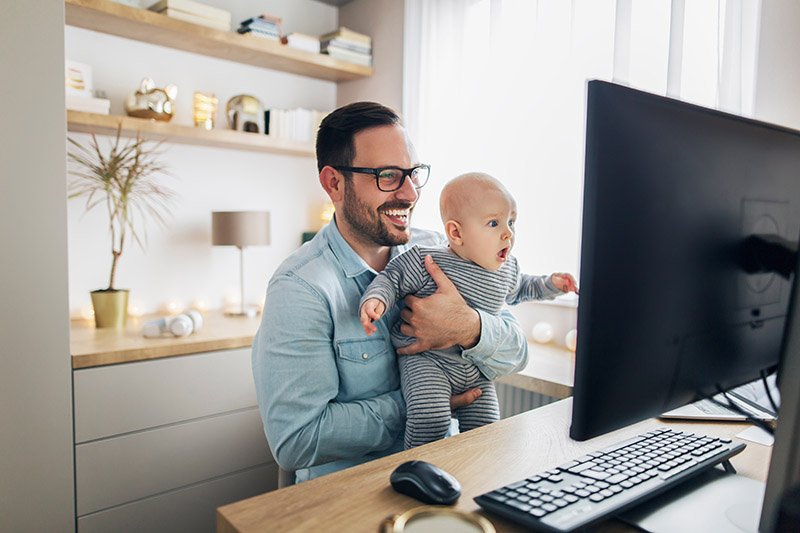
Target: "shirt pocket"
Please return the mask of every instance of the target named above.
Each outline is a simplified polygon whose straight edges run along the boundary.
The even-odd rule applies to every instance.
[[[340,400],[347,401],[373,397],[397,389],[399,385],[399,376],[393,349],[388,341],[381,337],[366,339],[343,339],[336,342],[338,359],[337,363],[340,380],[340,387],[339,394]]]

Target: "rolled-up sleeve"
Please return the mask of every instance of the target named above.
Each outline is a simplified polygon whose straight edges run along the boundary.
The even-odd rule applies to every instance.
[[[493,379],[514,373],[525,367],[528,361],[528,349],[527,340],[518,321],[508,310],[504,310],[497,316],[478,310],[481,322],[480,340],[474,347],[463,350],[462,357],[466,360],[475,364],[482,373],[489,379]]]
[[[253,344],[252,365],[259,406],[269,445],[279,465],[285,469],[295,470],[344,458],[357,457],[375,451],[387,449],[394,443],[404,426],[404,404],[399,390],[390,391],[367,398],[344,402],[336,400],[340,390],[340,379],[334,335],[334,325],[329,303],[311,286],[290,273],[273,278],[270,283],[261,324]]]

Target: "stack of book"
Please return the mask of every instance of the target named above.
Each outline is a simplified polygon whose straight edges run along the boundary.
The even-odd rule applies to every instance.
[[[231,13],[228,11],[189,0],[161,0],[150,6],[148,10],[154,11],[180,20],[224,31],[230,31],[231,25]]]
[[[92,84],[92,68],[88,65],[70,60],[65,60],[65,99],[66,109],[106,115],[109,114],[110,106],[110,100],[103,98],[98,98],[93,96]]]
[[[300,108],[288,110],[274,108],[265,111],[265,115],[266,133],[277,139],[284,139],[310,143],[316,139],[316,134],[320,123],[327,113],[319,111]]]
[[[259,16],[248,19],[242,22],[237,32],[241,34],[255,37],[267,40],[281,42],[281,27],[282,21],[281,17],[271,15],[264,13]]]
[[[282,38],[282,42],[288,47],[303,50],[311,53],[318,54],[320,53],[320,44],[319,39],[295,32],[293,32]]]
[[[371,37],[367,35],[356,32],[340,26],[339,30],[320,36],[320,49],[323,54],[327,54],[333,57],[359,64],[368,66],[372,66],[372,54]]]

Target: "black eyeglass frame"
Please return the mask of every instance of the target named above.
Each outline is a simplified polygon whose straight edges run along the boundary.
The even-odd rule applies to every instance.
[[[424,164],[420,164],[408,169],[404,169],[394,166],[375,168],[340,166],[331,167],[339,171],[343,171],[361,173],[375,176],[377,188],[384,192],[392,192],[400,189],[403,185],[407,177],[410,177],[413,172],[421,168],[427,169],[427,178],[422,184],[418,185],[412,183],[416,189],[420,189],[426,185],[430,177],[430,165]],[[402,178],[396,187],[388,190],[381,187],[380,182],[380,176],[381,172],[386,170],[400,170],[402,173]]]

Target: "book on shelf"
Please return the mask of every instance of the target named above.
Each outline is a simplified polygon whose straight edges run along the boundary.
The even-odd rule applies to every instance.
[[[356,32],[345,27],[340,27],[336,30],[322,35],[318,38],[321,42],[337,38],[342,38],[353,42],[362,44],[368,47],[371,47],[371,37],[367,35]]]
[[[278,34],[251,28],[239,28],[236,32],[240,34],[253,37],[276,42],[281,42],[281,38]]]
[[[225,22],[215,19],[209,19],[209,18],[180,10],[172,8],[167,8],[159,12],[160,13],[172,18],[223,31],[230,31],[230,22]]]
[[[99,98],[88,96],[79,96],[67,94],[65,99],[66,109],[70,110],[88,112],[98,114],[108,115],[110,110],[110,100],[103,98]]]
[[[325,50],[329,47],[336,47],[342,49],[347,49],[356,52],[368,55],[371,55],[371,46],[367,46],[344,39],[340,38],[336,38],[330,40],[320,41],[320,49]]]
[[[231,19],[231,13],[225,10],[190,0],[161,0],[149,6],[148,10],[159,12],[169,9],[174,10],[190,15],[194,15],[208,19],[218,21],[227,26],[230,31]]]
[[[365,54],[346,49],[333,46],[329,46],[321,52],[330,56],[339,59],[367,66],[372,66],[372,58],[371,54]]]
[[[255,36],[280,41],[281,39],[281,19],[282,18],[264,13],[259,16],[247,19],[241,22],[237,32],[241,34],[252,34]]]
[[[295,32],[293,32],[282,38],[282,43],[288,47],[306,51],[312,53],[316,54],[320,53],[320,43],[316,38]]]
[[[294,109],[281,109],[273,108],[265,111],[265,121],[266,125],[265,129],[270,136],[277,139],[284,139],[310,143],[314,141],[320,123],[327,113],[320,111],[300,108]]]
[[[275,24],[279,27],[282,25],[282,17],[278,16],[267,13],[263,13],[256,17],[247,20],[251,21],[254,20],[262,21]]]

